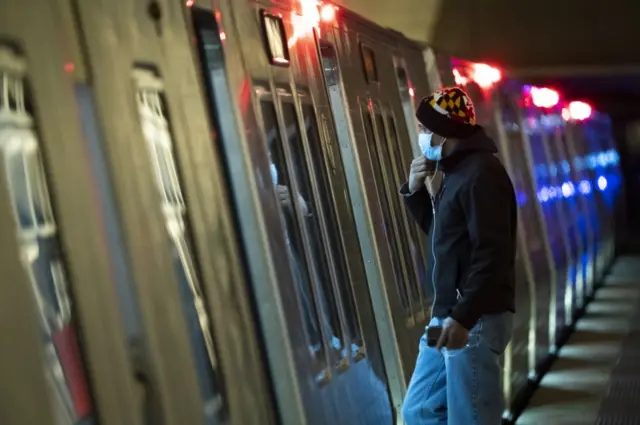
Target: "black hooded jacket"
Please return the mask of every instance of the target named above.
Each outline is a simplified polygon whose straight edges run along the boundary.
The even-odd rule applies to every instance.
[[[454,150],[437,165],[444,173],[444,178],[440,189],[433,202],[425,188],[410,195],[407,182],[399,189],[412,215],[422,229],[431,236],[432,252],[431,264],[434,304],[432,313],[434,317],[451,317],[470,330],[482,315],[515,310],[515,271],[517,208],[513,185],[505,169],[495,154],[497,150],[495,145],[480,126],[476,126],[477,130],[470,138],[458,141]]]

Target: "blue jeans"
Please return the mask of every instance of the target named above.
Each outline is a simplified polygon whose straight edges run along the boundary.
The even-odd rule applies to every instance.
[[[508,312],[494,315],[485,315],[470,332],[468,346],[460,350],[448,350],[444,349],[440,352],[427,346],[426,335],[421,338],[416,366],[403,404],[402,413],[406,425],[501,425],[504,404],[501,385],[501,369],[499,358],[504,351],[511,337],[513,314]],[[433,326],[442,325],[444,318],[433,318],[428,325]]]

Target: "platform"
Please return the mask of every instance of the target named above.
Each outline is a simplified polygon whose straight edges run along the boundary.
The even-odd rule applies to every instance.
[[[591,303],[587,306],[586,313],[576,324],[576,330],[562,348],[550,371],[545,375],[525,410],[515,423],[519,425],[640,425],[640,255],[621,256],[613,266],[611,272]]]

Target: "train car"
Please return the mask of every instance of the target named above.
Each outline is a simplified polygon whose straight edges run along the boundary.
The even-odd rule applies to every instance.
[[[120,424],[346,424],[377,425],[401,423],[400,409],[431,309],[430,242],[409,217],[397,189],[406,179],[412,158],[419,155],[415,114],[417,100],[472,65],[446,59],[444,69],[432,51],[333,4],[302,0],[139,2],[120,0],[99,3],[2,0],[0,22],[0,221],[2,228],[0,273],[7,284],[0,288],[3,361],[0,371],[0,398],[12,401],[0,415],[0,422],[67,425]],[[612,219],[620,194],[616,152],[606,118],[562,120],[560,107],[542,108],[530,103],[531,89],[493,74],[487,87],[463,83],[477,103],[478,120],[497,139],[501,158],[513,179],[520,211],[517,260],[517,309],[513,338],[504,357],[505,400],[510,406],[522,388],[539,376],[541,362],[557,348],[558,334],[571,324],[612,255]]]

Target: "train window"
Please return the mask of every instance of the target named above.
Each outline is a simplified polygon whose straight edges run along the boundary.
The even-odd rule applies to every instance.
[[[23,61],[11,51],[0,46],[0,114],[3,118],[0,122],[0,170],[5,174],[16,223],[16,232],[22,259],[36,302],[40,319],[45,355],[45,371],[50,388],[57,422],[62,425],[96,424],[96,419],[87,374],[83,363],[79,334],[75,319],[72,296],[53,211],[37,135],[34,130],[31,101],[25,79],[26,67]]]
[[[403,219],[407,210],[400,205],[400,201],[396,193],[397,189],[403,182],[400,171],[394,167],[392,149],[389,145],[385,130],[383,118],[381,114],[375,113],[375,120],[376,126],[379,137],[377,146],[378,152],[382,165],[382,174],[385,189],[386,189],[392,216],[395,223],[395,233],[400,251],[402,263],[405,269],[405,282],[410,300],[418,300],[421,298],[416,271],[412,264],[409,247],[409,240],[408,229],[403,226]]]
[[[304,249],[302,231],[297,219],[295,205],[299,206],[298,211],[304,217],[308,211],[302,211],[303,203],[292,204],[291,200],[299,198],[292,193],[292,177],[287,166],[282,137],[278,125],[277,116],[274,104],[269,100],[261,100],[261,107],[262,117],[268,145],[273,183],[280,201],[281,210],[284,220],[285,238],[292,271],[298,294],[304,326],[309,339],[311,352],[320,364],[326,365],[328,363],[324,349],[325,345],[315,300],[316,296],[312,286],[311,275]]]
[[[312,189],[311,177],[308,172],[303,145],[294,104],[289,102],[283,102],[283,116],[287,131],[287,137],[292,157],[293,173],[297,182],[301,204],[306,204],[305,211],[304,228],[307,234],[310,251],[313,260],[309,265],[317,284],[316,288],[318,295],[317,299],[320,316],[324,326],[328,326],[330,332],[331,346],[334,350],[342,351],[344,349],[342,335],[342,329],[334,290],[333,279],[330,272],[330,264],[327,257],[327,252],[321,228],[319,210],[322,204],[315,198]],[[320,187],[321,192],[327,187]]]
[[[375,53],[373,48],[361,42],[360,44],[361,50],[361,56],[363,69],[366,82],[371,83],[378,82],[378,75],[377,68],[375,60]]]
[[[375,183],[381,204],[381,208],[385,230],[385,234],[389,235],[388,239],[390,247],[391,261],[394,272],[395,282],[397,282],[397,289],[401,304],[406,311],[410,311],[409,291],[406,286],[402,270],[399,247],[395,235],[397,235],[394,229],[391,216],[390,201],[387,193],[384,188],[385,183],[382,172],[382,167],[375,144],[374,127],[370,112],[365,109],[362,113],[365,134]]]
[[[417,121],[415,117],[415,110],[413,94],[413,90],[410,84],[409,77],[405,68],[400,65],[396,65],[396,75],[405,119],[409,133],[412,146],[414,148],[418,146],[418,140]],[[397,58],[393,58],[397,63],[401,60]]]
[[[289,54],[286,33],[283,21],[281,17],[262,11],[262,22],[265,40],[270,62],[275,65],[288,66],[289,62]]]
[[[429,285],[427,277],[428,273],[425,261],[426,253],[419,237],[420,232],[415,225],[413,219],[411,218],[407,209],[401,206],[400,208],[404,225],[406,230],[408,245],[418,273],[419,280],[415,288],[417,294],[420,298],[424,297],[425,290]],[[404,176],[409,167],[402,159],[395,121],[392,115],[387,115],[387,121],[389,129],[389,138],[390,144],[389,146],[394,164],[395,180],[401,182],[406,178]]]
[[[322,204],[328,231],[328,243],[334,264],[340,298],[346,308],[344,312],[347,323],[347,327],[352,345],[352,354],[356,354],[363,342],[362,337],[360,321],[355,302],[351,280],[346,262],[347,258],[342,237],[342,228],[335,205],[330,198]],[[302,108],[303,118],[312,160],[316,174],[316,179],[320,193],[330,194],[332,189],[324,161],[325,156],[322,151],[322,147],[315,114],[312,105],[304,104]]]
[[[210,316],[207,310],[198,270],[194,262],[194,251],[189,232],[189,226],[186,207],[173,150],[173,142],[169,127],[169,122],[163,96],[163,82],[151,72],[137,68],[134,73],[138,88],[136,98],[143,132],[154,170],[166,227],[171,243],[171,250],[190,337],[202,397],[204,401],[206,422],[223,422],[227,416],[226,407],[221,394],[222,386],[216,366],[216,356],[212,333]]]

